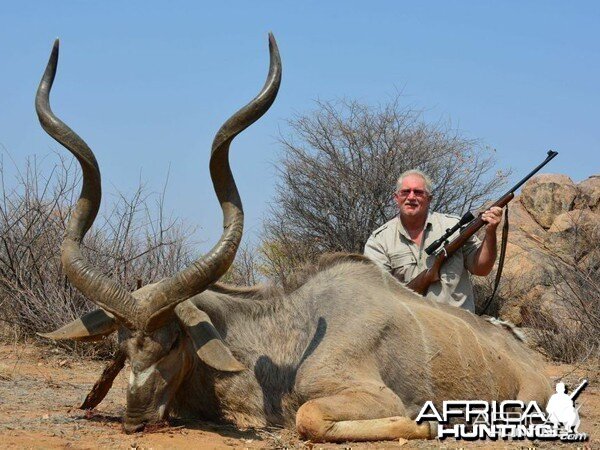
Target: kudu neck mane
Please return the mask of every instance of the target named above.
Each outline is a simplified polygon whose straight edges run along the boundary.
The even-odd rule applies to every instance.
[[[217,282],[210,286],[209,290],[215,292],[241,298],[248,299],[262,300],[279,297],[290,294],[302,287],[317,274],[327,269],[342,263],[353,262],[374,265],[372,261],[366,257],[360,254],[338,252],[336,253],[328,253],[321,255],[317,261],[312,263],[307,263],[300,267],[291,275],[282,282],[278,283],[271,282],[263,283],[252,286],[236,286],[223,283]]]

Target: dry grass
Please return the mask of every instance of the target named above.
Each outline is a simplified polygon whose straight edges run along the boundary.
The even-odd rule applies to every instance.
[[[60,158],[50,171],[44,171],[36,158],[27,159],[25,167],[14,167],[15,177],[5,181],[6,168],[0,165],[0,319],[2,335],[5,340],[16,340],[35,336],[35,332],[48,332],[96,307],[69,284],[60,264],[60,247],[70,213],[79,192],[79,178],[75,159]],[[135,289],[138,280],[142,280],[144,284],[172,274],[186,265],[190,258],[186,241],[190,233],[176,220],[166,220],[163,213],[163,194],[148,194],[142,185],[129,196],[120,194],[98,219],[84,241],[84,252],[91,264],[104,270],[106,274],[131,290]],[[105,356],[111,354],[115,347],[115,339],[111,338],[99,345],[65,342],[57,344],[77,352]]]

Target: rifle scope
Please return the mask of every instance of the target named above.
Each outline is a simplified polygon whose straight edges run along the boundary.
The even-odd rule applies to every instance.
[[[469,211],[462,216],[458,223],[451,228],[447,229],[443,236],[442,236],[427,247],[425,251],[429,256],[434,252],[455,232],[461,227],[472,221],[475,218],[471,212]]]

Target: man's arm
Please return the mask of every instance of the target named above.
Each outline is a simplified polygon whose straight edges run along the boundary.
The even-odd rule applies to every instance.
[[[502,214],[502,208],[498,207],[494,207],[482,213],[481,219],[487,223],[485,230],[485,236],[481,245],[474,256],[473,262],[469,270],[472,274],[480,276],[487,276],[491,271],[495,262],[497,254],[497,249],[496,230],[501,220]]]
[[[391,273],[391,268],[390,261],[382,245],[377,240],[375,236],[371,235],[366,244],[364,250],[364,255],[375,262],[379,266],[385,270]]]

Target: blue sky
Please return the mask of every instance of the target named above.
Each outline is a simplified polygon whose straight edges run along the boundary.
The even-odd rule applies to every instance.
[[[497,149],[499,167],[512,167],[517,175],[526,174],[551,148],[560,152],[547,171],[567,174],[577,182],[600,171],[599,83],[600,73],[600,2],[530,1],[459,1],[455,2],[351,1],[271,1],[171,2],[13,1],[0,4],[0,142],[18,162],[27,155],[47,155],[59,147],[40,129],[32,102],[55,36],[61,38],[61,56],[52,98],[53,110],[86,140],[98,157],[103,176],[106,201],[117,190],[131,192],[141,177],[151,191],[161,190],[170,166],[166,208],[195,226],[207,249],[220,232],[221,216],[208,177],[208,158],[212,137],[222,122],[259,91],[268,69],[267,32],[274,31],[283,59],[283,83],[275,104],[262,119],[237,138],[232,147],[232,165],[244,201],[249,235],[258,233],[269,201],[274,197],[275,165],[280,151],[275,138],[293,114],[312,110],[315,99],[330,100],[345,96],[372,104],[382,103],[400,91],[407,105],[425,109],[427,121],[448,121],[466,135]]]

